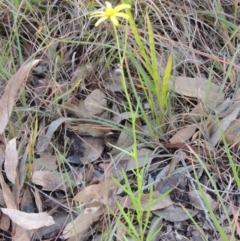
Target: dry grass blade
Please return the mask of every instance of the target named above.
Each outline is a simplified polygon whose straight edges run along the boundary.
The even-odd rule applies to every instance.
[[[4,133],[5,128],[7,125],[9,117],[10,117],[17,93],[21,86],[23,85],[27,78],[31,69],[41,61],[39,60],[34,60],[22,66],[17,72],[9,81],[5,88],[4,92],[0,100],[0,134]]]

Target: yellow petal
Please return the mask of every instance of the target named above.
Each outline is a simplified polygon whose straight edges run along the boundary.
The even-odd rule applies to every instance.
[[[127,4],[119,4],[121,5],[117,6],[114,8],[115,12],[118,12],[122,10],[131,8],[131,5]]]
[[[116,17],[115,16],[111,16],[110,18],[112,22],[116,27],[117,25],[118,27],[119,23]]]
[[[101,11],[97,11],[92,13],[91,12],[90,16],[103,16],[104,14],[105,13]]]
[[[105,2],[106,6],[107,11],[108,9],[112,9],[112,4],[107,1]]]
[[[127,20],[129,19],[129,16],[127,14],[123,13],[116,13],[115,16],[123,18]]]
[[[95,24],[95,28],[96,27],[102,22],[105,21],[108,17],[104,17],[100,18]]]

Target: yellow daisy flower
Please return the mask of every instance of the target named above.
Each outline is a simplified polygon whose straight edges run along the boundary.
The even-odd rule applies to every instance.
[[[102,17],[96,22],[95,27],[96,27],[102,22],[109,18],[110,18],[111,22],[116,26],[118,26],[119,23],[117,17],[119,17],[123,18],[127,20],[129,19],[129,16],[127,14],[119,12],[125,9],[128,9],[132,7],[128,4],[121,4],[117,6],[114,8],[113,9],[112,4],[107,1],[104,3],[106,4],[106,8],[105,11],[97,11],[93,13],[90,14],[90,15],[92,18],[97,17]]]

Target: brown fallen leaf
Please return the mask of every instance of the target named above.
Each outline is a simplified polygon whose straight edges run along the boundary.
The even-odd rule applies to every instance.
[[[49,226],[53,224],[54,224],[54,222],[53,218],[46,213],[45,212],[41,213],[30,213],[22,212],[17,210],[5,208],[1,208],[2,212],[10,217],[11,220],[21,227],[27,230],[30,230],[37,229],[44,226]]]
[[[76,116],[76,117],[83,118],[90,118],[91,116],[91,115],[87,109],[84,104],[84,100],[80,100],[78,103],[78,105],[68,102],[62,104],[61,107],[62,108],[67,112],[72,114]]]
[[[2,189],[0,189],[0,206],[2,207],[6,207],[6,204],[4,198]]]
[[[55,214],[54,212],[53,218],[55,223],[53,225],[49,226],[45,226],[40,228],[37,232],[37,238],[41,240],[52,239],[58,235],[63,229],[66,225],[72,221],[71,215],[70,215],[67,213],[60,212],[56,212]]]
[[[67,183],[65,183],[69,179],[73,180],[72,183],[73,187],[75,184],[75,186],[81,184],[82,178],[82,174],[80,173],[76,173],[76,174],[71,172],[66,174],[65,173],[61,175],[61,173],[54,172],[48,171],[34,171],[32,177],[32,182],[37,185],[41,185],[45,190],[50,190],[52,191],[57,190],[61,190],[65,191],[65,189],[69,187]],[[66,176],[67,174],[68,176],[68,178]]]
[[[201,193],[197,190],[195,191],[193,191],[189,192],[189,197],[191,205],[193,205],[196,209],[201,210],[203,210],[203,206],[202,208],[200,201],[197,196],[196,191],[198,194],[199,198],[201,198]],[[211,207],[214,208],[215,203],[211,196],[209,194],[205,193],[204,194],[206,199]]]
[[[174,204],[169,196],[166,196],[166,197],[156,203],[150,207],[150,210],[156,210],[160,209],[165,208]],[[150,195],[149,193],[147,194],[142,194],[141,197],[141,205],[142,211],[145,211],[148,206],[149,208],[150,200]],[[122,206],[123,206],[130,209],[134,209],[134,207],[129,197],[123,197],[121,201]],[[157,199],[159,199],[161,194],[157,191],[154,191],[152,195],[151,202],[152,203],[156,202]]]
[[[35,205],[34,205],[32,196],[30,190],[28,186],[26,186],[26,188],[24,190],[23,195],[21,199],[21,211],[29,213],[34,213]]]
[[[214,156],[214,154],[213,150],[206,148],[202,147],[198,147],[190,145],[188,145],[181,143],[173,143],[175,144],[169,143],[165,143],[162,145],[166,148],[173,149],[182,150],[190,152],[194,152],[200,155],[202,155],[210,157]]]
[[[5,155],[5,159],[4,166],[8,180],[15,184],[16,179],[17,175],[18,156],[18,152],[16,146],[16,138],[13,138],[7,143]]]
[[[103,138],[91,137],[83,137],[81,138],[82,142],[82,145],[84,149],[83,156],[80,157],[80,159],[81,163],[85,165],[86,164],[89,162],[92,162],[99,158],[102,154],[103,150],[104,150],[105,146]]]
[[[41,61],[39,60],[34,60],[32,61],[27,63],[22,66],[17,72],[8,82],[6,86],[3,94],[0,100],[0,133],[1,135],[4,131],[6,126],[7,126],[8,120],[11,115],[13,107],[17,93],[20,88],[25,82],[28,76],[31,69]]]
[[[123,150],[127,148],[133,144],[133,138],[131,134],[127,133],[122,131],[120,134],[116,143],[113,143],[114,146],[119,147],[117,148],[112,147],[114,148],[109,152],[113,155],[114,155],[121,152],[118,148],[124,149]],[[130,129],[131,127],[131,125],[126,122],[125,123],[125,127]]]
[[[158,183],[157,183],[155,188],[159,193],[163,194],[171,190],[171,189],[175,189],[177,187],[181,180],[183,176],[183,174],[181,173],[175,173],[171,175],[164,180],[163,180]]]
[[[90,95],[88,95],[84,101],[85,106],[89,113],[94,114],[92,115],[100,114],[104,111],[107,105],[107,101],[106,96],[100,89],[96,89],[92,91]]]
[[[186,212],[185,212],[181,206],[176,205],[172,205],[164,209],[161,209],[153,211],[154,214],[165,219],[166,220],[172,222],[179,222],[190,219],[189,218],[189,217]],[[199,211],[188,209],[186,209],[191,216],[192,217],[199,213]]]
[[[95,199],[99,200],[103,203],[107,204],[114,194],[117,188],[115,183],[111,180],[104,183],[101,183],[88,186],[78,193],[73,199],[80,202],[86,201],[91,199]]]
[[[39,153],[43,153],[50,143],[53,135],[54,133],[58,128],[61,124],[68,120],[68,118],[60,117],[52,122],[49,126],[47,132],[45,136],[39,136],[37,143],[37,150]]]
[[[7,208],[16,209],[17,209],[17,206],[15,202],[15,199],[10,189],[7,184],[6,184],[2,175],[2,171],[0,167],[0,181],[3,193],[3,195]]]
[[[57,161],[57,157],[54,155],[44,155],[39,158],[34,160],[33,165],[33,171],[35,171],[42,170],[40,171],[46,170],[50,171],[51,170],[56,170],[58,167]]]
[[[173,144],[178,143],[184,143],[192,137],[195,132],[197,128],[195,125],[188,125],[188,126],[181,128],[175,135],[174,133],[173,137],[168,141]]]
[[[169,88],[179,94],[191,97],[195,97],[199,99],[203,100],[204,104],[207,101],[214,106],[218,103],[216,103],[217,100],[221,100],[224,98],[224,94],[219,94],[220,90],[220,86],[217,85],[212,82],[209,82],[209,80],[201,77],[197,77],[193,78],[182,76],[177,76],[179,77],[172,78],[170,79],[169,84]]]
[[[2,213],[1,212],[0,225],[0,229],[6,231],[8,231],[10,226],[10,218],[6,215]]]
[[[235,120],[237,117],[240,111],[240,107],[239,107],[235,109],[228,115],[219,122],[219,127],[215,130],[210,139],[212,145],[214,146],[218,143],[222,136],[225,131],[230,126],[231,122]]]
[[[106,207],[103,205],[100,206],[95,208],[85,209],[84,209],[74,221],[68,224],[67,225],[63,231],[63,233],[62,237],[65,239],[75,236],[78,234],[80,234],[80,236],[78,236],[78,240],[81,240],[81,234],[83,235],[84,232],[87,231],[91,224],[99,219],[99,216],[103,214],[105,211]]]
[[[25,229],[21,227],[15,223],[13,221],[13,229],[12,234],[13,232],[12,239],[14,241],[22,241],[22,240],[26,241],[30,241],[30,236],[26,229]]]

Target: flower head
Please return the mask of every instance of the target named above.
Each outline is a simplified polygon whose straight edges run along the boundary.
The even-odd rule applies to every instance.
[[[101,17],[95,24],[95,26],[97,26],[102,22],[109,18],[110,18],[111,22],[116,26],[118,26],[119,23],[117,17],[119,17],[123,18],[127,20],[129,19],[129,16],[126,14],[119,11],[121,11],[125,9],[128,9],[132,7],[128,4],[121,4],[117,6],[114,9],[112,6],[108,1],[105,2],[106,6],[105,11],[97,11],[93,13],[91,13],[90,17]]]

